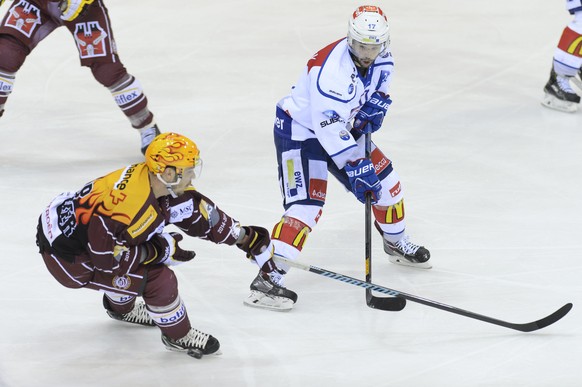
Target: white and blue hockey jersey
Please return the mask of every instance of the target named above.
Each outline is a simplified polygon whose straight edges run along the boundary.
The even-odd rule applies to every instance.
[[[388,49],[380,55],[370,67],[365,77],[361,76],[349,54],[347,39],[345,38],[330,44],[319,51],[309,60],[299,80],[289,95],[279,101],[278,105],[292,120],[291,125],[277,122],[275,128],[275,134],[297,141],[316,138],[340,169],[349,161],[363,157],[363,151],[357,147],[356,143],[350,132],[350,122],[365,102],[370,99],[372,94],[377,91],[387,94],[393,70],[393,61],[391,53]]]

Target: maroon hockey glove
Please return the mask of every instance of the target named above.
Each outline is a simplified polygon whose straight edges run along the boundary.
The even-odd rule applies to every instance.
[[[156,235],[149,241],[148,251],[152,251],[149,247],[153,248],[153,253],[148,253],[149,257],[142,263],[147,264],[164,264],[170,266],[178,265],[191,260],[195,257],[195,252],[193,251],[181,249],[177,243],[183,239],[182,234],[171,232],[173,233],[162,233]]]
[[[267,248],[270,243],[270,236],[268,230],[262,227],[256,226],[243,226],[242,229],[244,229],[245,235],[243,239],[240,243],[237,243],[237,246],[247,254],[247,258],[251,259],[255,256],[263,252]]]
[[[242,226],[245,233],[243,240],[239,243],[237,243],[237,247],[244,251],[249,259],[254,260],[261,270],[263,266],[267,267],[268,272],[273,270],[268,270],[270,260],[272,263],[272,258],[274,250],[274,246],[272,244],[268,230],[262,227],[256,226]]]

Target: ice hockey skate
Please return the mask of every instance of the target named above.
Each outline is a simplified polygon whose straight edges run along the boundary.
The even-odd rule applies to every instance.
[[[156,124],[152,126],[152,127],[140,129],[141,143],[141,153],[145,155],[145,152],[150,143],[152,142],[154,138],[160,134],[157,124]]]
[[[564,76],[556,74],[552,68],[550,75],[550,77],[544,88],[544,96],[542,101],[542,105],[552,109],[571,113],[576,111],[580,102],[580,98],[571,87],[570,82],[571,77]]]
[[[153,320],[147,312],[145,303],[141,301],[135,303],[133,309],[129,313],[123,314],[113,311],[107,298],[104,295],[103,300],[103,304],[105,308],[108,315],[113,319],[125,322],[147,326],[156,326]]]
[[[570,83],[575,93],[579,95],[579,96],[582,95],[582,67],[576,74],[575,76],[570,79]]]
[[[271,273],[265,273],[260,270],[257,276],[250,285],[251,294],[243,301],[245,305],[253,307],[277,311],[290,311],[297,300],[297,293],[287,289],[283,285],[283,274],[275,271]]]
[[[215,354],[219,355],[220,342],[216,338],[209,334],[204,333],[191,327],[187,335],[179,339],[175,340],[163,334],[162,335],[162,341],[168,350],[187,353],[188,355],[199,359],[203,357],[203,355]]]
[[[383,240],[384,244],[384,250],[389,256],[390,262],[401,265],[425,269],[429,269],[433,266],[428,262],[430,258],[430,252],[425,247],[417,245],[409,241],[409,237],[405,235],[398,241],[396,243],[392,243],[385,239]]]

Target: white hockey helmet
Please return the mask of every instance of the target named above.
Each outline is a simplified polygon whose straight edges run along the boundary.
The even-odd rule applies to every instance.
[[[375,47],[374,52],[377,52],[376,56],[386,50],[390,43],[389,25],[386,16],[379,6],[364,5],[359,7],[354,11],[349,20],[347,37],[349,46],[351,51],[358,59],[362,59],[357,46],[365,45],[367,47]],[[361,45],[356,44],[361,42]]]

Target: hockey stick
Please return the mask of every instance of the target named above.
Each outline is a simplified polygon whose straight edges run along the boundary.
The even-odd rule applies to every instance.
[[[365,214],[365,277],[366,283],[371,283],[372,279],[372,261],[371,256],[372,252],[371,241],[372,237],[371,222],[371,193],[366,193]],[[365,293],[367,307],[388,311],[401,311],[405,306],[407,301],[403,298],[391,297],[378,297],[373,295],[371,288],[366,288]],[[365,157],[371,161],[371,134],[369,128],[370,124],[367,124],[368,131],[365,135]]]
[[[564,317],[573,307],[573,303],[567,303],[559,309],[551,314],[539,320],[527,323],[513,323],[500,320],[490,317],[441,303],[371,283],[321,268],[290,260],[276,254],[272,257],[275,261],[283,263],[293,267],[350,284],[411,301],[459,315],[515,330],[526,332],[536,331],[552,324]]]

